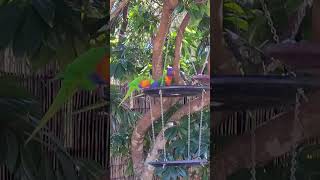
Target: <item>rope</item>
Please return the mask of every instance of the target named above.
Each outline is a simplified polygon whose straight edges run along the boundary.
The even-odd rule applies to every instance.
[[[153,145],[155,142],[155,135],[154,124],[153,119],[154,119],[152,111],[152,106],[151,97],[149,97],[150,109],[150,114],[152,129],[152,133]]]
[[[167,60],[168,53],[168,49],[170,42],[169,44],[170,40],[170,39],[168,35],[170,34],[170,28],[172,23],[174,19],[172,19],[173,14],[171,14],[169,18],[170,20],[168,22],[168,33],[166,37],[168,37],[168,39],[167,44],[165,58],[164,63],[163,67],[164,65],[162,76],[163,74],[163,77],[161,81],[160,86],[162,86],[164,82],[165,67]]]
[[[250,116],[252,128],[251,131],[251,151],[252,167],[250,172],[251,174],[251,180],[256,180],[256,172],[255,165],[256,167],[255,157],[256,151],[255,134],[256,122],[256,118],[253,118],[253,117],[250,111],[248,111],[248,116]]]
[[[199,137],[198,152],[198,157],[200,160],[201,150],[201,146],[202,130],[203,114],[203,110],[204,102],[203,104],[204,99],[204,95],[205,91],[204,88],[202,92],[201,107],[200,121],[199,130]]]
[[[295,174],[296,172],[296,166],[297,160],[296,162],[297,150],[297,146],[298,146],[297,142],[295,142],[292,148],[293,149],[292,152],[291,166],[290,171],[291,172],[290,176],[290,180],[296,180]],[[297,92],[296,95],[295,111],[295,115],[294,119],[297,124],[300,121],[299,118],[300,109],[299,108],[300,104],[299,99],[300,99],[299,94],[299,92]]]
[[[163,139],[165,139],[164,124],[164,118],[163,107],[163,103],[162,90],[159,90],[160,100],[161,115],[162,125],[162,131]],[[163,147],[164,155],[164,161],[167,161],[166,154],[166,144],[165,142]]]
[[[188,160],[190,160],[190,135],[191,135],[190,131],[191,127],[190,128],[191,120],[191,101],[189,97],[188,98],[189,109],[188,107],[189,111],[188,118],[188,142],[187,140],[188,148]]]

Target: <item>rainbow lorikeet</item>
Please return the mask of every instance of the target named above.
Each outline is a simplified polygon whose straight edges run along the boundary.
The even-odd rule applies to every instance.
[[[109,65],[109,59],[106,55],[96,66],[96,71],[89,75],[89,77],[95,84],[100,85],[108,84],[109,82],[109,76],[110,78],[109,70],[110,66]]]
[[[140,89],[149,88],[150,88],[151,85],[151,81],[148,79],[140,81],[139,86]]]
[[[87,51],[79,56],[70,64],[66,68],[65,72],[57,76],[58,78],[62,78],[62,82],[61,87],[53,102],[44,116],[40,121],[39,124],[29,137],[26,143],[28,143],[35,135],[54,115],[64,104],[66,102],[76,93],[78,89],[88,90],[90,91],[95,89],[98,85],[106,82],[108,78],[108,70],[106,61],[108,61],[108,57],[106,56],[106,52],[107,52],[105,47],[100,47],[98,48],[92,48]],[[97,72],[97,67],[100,72]]]
[[[173,82],[173,78],[174,72],[172,67],[168,66],[167,70],[166,71],[164,76],[160,78],[159,82],[161,83],[159,84],[163,84],[163,81],[165,86],[170,86]]]
[[[120,103],[119,106],[135,91],[138,90],[138,91],[143,88],[149,88],[151,83],[152,85],[154,81],[152,78],[148,77],[147,77],[140,76],[136,78],[128,84],[128,88],[129,88],[125,96]]]

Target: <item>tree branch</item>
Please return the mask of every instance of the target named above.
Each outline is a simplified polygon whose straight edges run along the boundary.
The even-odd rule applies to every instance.
[[[164,145],[167,141],[162,136],[162,132],[171,127],[172,127],[172,123],[170,123],[171,122],[175,122],[178,124],[182,117],[187,115],[189,113],[188,109],[190,104],[186,104],[183,106],[171,116],[169,123],[167,123],[164,129],[161,130],[157,136],[156,141],[152,149],[148,155],[145,162],[144,168],[144,172],[142,176],[142,179],[152,179],[152,178],[154,171],[154,167],[148,164],[148,162],[156,160],[159,156],[158,151],[163,149]],[[204,95],[204,99],[203,106],[201,106],[201,97],[199,97],[191,101],[191,114],[199,111],[210,104],[210,93],[208,92]]]
[[[110,18],[110,22],[116,17],[118,16],[124,7],[128,4],[129,0],[123,0],[115,10],[111,13]],[[111,1],[110,2],[111,4]],[[111,6],[110,7],[111,9]]]
[[[135,128],[132,135],[131,142],[131,149],[133,164],[133,168],[136,175],[141,175],[143,170],[144,159],[143,148],[143,143],[145,134],[151,125],[151,122],[160,117],[160,105],[158,101],[152,110],[153,118],[155,118],[151,120],[150,111],[143,116],[143,118],[139,119]],[[153,47],[152,62],[152,74],[154,80],[159,80],[162,73],[162,50],[164,42],[164,39],[168,31],[169,24],[170,20],[170,16],[175,8],[178,4],[178,0],[166,0],[163,7],[159,30],[155,38]],[[168,99],[164,98],[163,105],[163,109],[164,113],[173,105],[178,102],[179,98]]]
[[[123,17],[123,22],[122,22],[119,34],[119,40],[118,45],[120,45],[124,42],[125,38],[124,38],[128,23],[128,10],[129,2],[123,9],[123,13],[122,11]]]
[[[320,24],[319,20],[320,16],[320,2],[319,0],[315,0],[314,2],[313,0],[312,15],[312,37],[313,41],[318,42],[320,42]]]
[[[143,170],[144,159],[143,148],[144,143],[143,145],[144,138],[146,133],[150,127],[152,122],[160,118],[161,114],[160,109],[160,102],[158,101],[157,103],[152,105],[153,106],[152,111],[153,119],[151,119],[150,111],[145,114],[141,119],[139,119],[135,128],[133,131],[131,139],[131,151],[133,163],[133,168],[136,175],[141,175],[141,174]],[[163,102],[163,109],[164,113],[168,111],[172,105],[173,105],[178,102],[179,98],[169,99],[164,97]]]
[[[163,66],[162,57],[162,49],[164,44],[164,40],[168,32],[170,24],[170,17],[173,11],[176,7],[178,4],[178,0],[165,0],[164,3],[161,16],[159,29],[153,43],[152,66],[152,71],[153,79],[158,81],[162,74],[162,64]]]
[[[109,8],[111,12],[113,6],[115,2],[115,0],[110,0],[110,7]]]
[[[183,82],[181,82],[180,73],[180,60],[181,54],[182,42],[184,35],[185,30],[189,22],[190,18],[190,14],[188,12],[183,19],[178,30],[178,32],[176,38],[175,46],[174,59],[173,63],[174,75],[174,81],[178,83],[176,84],[183,84]]]

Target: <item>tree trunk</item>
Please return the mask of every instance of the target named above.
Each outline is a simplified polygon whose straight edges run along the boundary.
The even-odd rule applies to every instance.
[[[182,46],[182,42],[184,35],[184,33],[190,19],[190,15],[191,14],[187,13],[182,21],[182,22],[179,28],[177,33],[175,45],[174,60],[173,69],[175,69],[179,70],[175,73],[174,74],[174,81],[178,83],[176,84],[182,84],[180,76],[180,64],[181,50]]]
[[[109,8],[111,12],[113,6],[115,2],[115,0],[110,0],[110,7]]]
[[[135,175],[139,176],[143,173],[144,165],[143,143],[145,134],[151,126],[151,122],[161,117],[160,110],[160,103],[159,101],[153,106],[152,113],[154,119],[151,120],[150,111],[147,113],[138,121],[131,138],[131,151],[133,164],[133,168],[135,173]],[[168,31],[170,20],[170,16],[175,8],[178,4],[178,0],[166,0],[164,3],[161,17],[159,30],[155,38],[153,47],[152,64],[152,74],[154,80],[159,80],[162,74],[162,50],[164,42],[164,38],[165,38]],[[178,102],[179,98],[168,99],[164,98],[163,105],[163,109],[164,113],[173,105]],[[146,180],[150,178],[152,179],[152,177],[148,177]]]
[[[171,127],[170,123],[168,123],[165,127],[165,128],[161,130],[158,135],[152,149],[148,155],[146,162],[144,166],[144,171],[141,177],[143,180],[147,180],[152,179],[154,171],[154,167],[148,164],[149,161],[153,161],[157,159],[159,156],[158,151],[163,149],[163,147],[166,142],[166,140],[162,138],[162,132]],[[194,113],[199,111],[210,104],[210,94],[206,93],[204,97],[203,107],[202,105],[201,107],[201,99],[200,97],[193,100],[190,105],[191,107],[191,113]],[[178,124],[182,117],[187,115],[189,113],[188,109],[190,104],[186,104],[183,106],[171,116],[169,122],[176,122]]]
[[[178,0],[165,0],[164,3],[161,16],[159,29],[157,34],[153,42],[153,46],[152,63],[152,71],[153,79],[158,81],[162,74],[162,68],[163,64],[162,59],[162,49],[165,41],[164,40],[168,32],[170,24],[170,17],[173,11],[176,7],[178,4]]]
[[[133,168],[136,175],[139,176],[141,175],[143,170],[144,164],[143,143],[146,132],[147,132],[151,125],[151,122],[155,120],[160,118],[161,114],[160,111],[160,107],[159,100],[157,103],[153,105],[152,110],[153,119],[151,119],[150,112],[146,113],[142,118],[138,120],[137,124],[133,132],[131,139],[131,152],[133,164]],[[179,100],[176,99],[172,100],[164,98],[163,105],[163,109],[164,113],[174,104]]]
[[[213,2],[213,28],[212,26],[213,31],[212,35],[213,37],[212,46],[212,51],[214,55],[213,66],[217,74],[232,74],[239,73],[239,70],[233,66],[232,60],[231,58],[227,58],[227,50],[224,45],[223,30],[223,0],[216,0],[214,1]]]
[[[120,14],[120,13],[127,4],[128,4],[129,0],[123,0],[115,10],[111,13],[110,17],[110,21],[111,21]]]
[[[319,0],[315,0],[313,1],[312,16],[312,33],[313,37],[312,37],[313,39],[312,40],[316,42],[320,42],[320,2]]]
[[[128,23],[128,10],[129,2],[123,9],[122,15],[123,17],[123,22],[122,22],[119,34],[119,41],[118,45],[122,44],[124,42],[125,38],[124,38]]]
[[[301,142],[309,138],[320,136],[319,125],[320,127],[318,108],[320,104],[320,90],[309,97],[310,102],[301,104],[301,110],[300,117],[303,128],[303,130],[300,125],[294,121],[294,111],[292,110],[272,120],[265,125],[256,129],[256,161],[258,165],[264,165],[275,158],[282,155],[291,150],[292,146],[297,142]],[[217,171],[221,177],[214,178],[217,180],[225,180],[226,177],[236,172],[241,168],[247,168],[251,167],[251,157],[248,155],[251,153],[250,140],[250,133],[242,136],[233,138],[233,140],[222,147],[221,151],[217,152],[218,159],[216,163]],[[220,172],[225,172],[225,175],[224,175]]]

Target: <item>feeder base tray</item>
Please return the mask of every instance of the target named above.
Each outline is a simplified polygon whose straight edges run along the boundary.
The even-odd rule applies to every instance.
[[[216,110],[234,110],[254,108],[263,107],[273,106],[290,103],[295,104],[295,96],[298,88],[303,88],[306,93],[317,88],[320,89],[320,83],[319,78],[304,77],[296,78],[285,76],[262,75],[260,76],[217,76],[211,78],[211,84],[212,86],[211,93],[213,101],[211,101],[211,106]]]
[[[317,69],[319,73],[320,63],[320,43],[302,42],[298,42],[300,43],[286,43],[278,44],[273,46],[269,46],[265,51],[268,56],[273,57],[278,59],[282,62],[296,69],[297,71]]]
[[[209,162],[206,160],[177,160],[175,161],[157,161],[149,162],[149,164],[155,167],[164,167],[181,166],[201,166],[206,164]]]
[[[211,88],[208,86],[190,86],[180,85],[178,86],[168,86],[156,88],[152,88],[144,89],[143,92],[145,95],[154,96],[159,96],[160,89],[161,91],[162,89],[162,96],[165,97],[176,97],[191,96],[195,96],[202,93],[202,90],[208,90]]]

